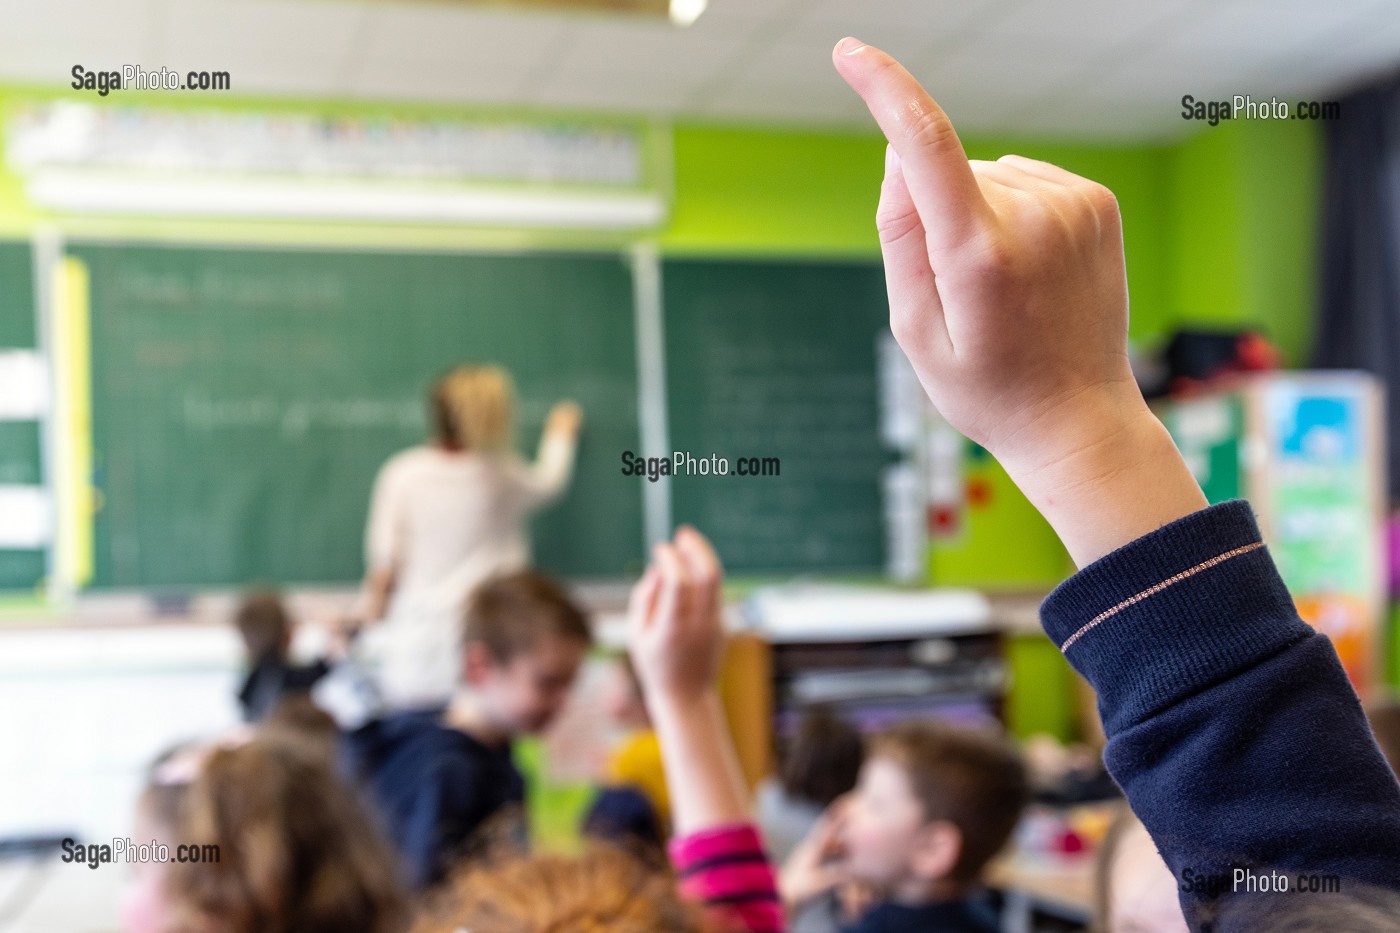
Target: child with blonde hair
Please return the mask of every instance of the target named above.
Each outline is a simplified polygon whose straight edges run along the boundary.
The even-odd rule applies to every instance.
[[[380,687],[389,706],[399,708],[439,706],[449,700],[458,682],[457,621],[474,586],[493,575],[524,569],[531,561],[528,522],[531,514],[563,494],[572,473],[581,421],[581,409],[573,402],[560,402],[549,412],[534,463],[524,461],[514,450],[515,392],[509,373],[495,365],[458,365],[434,383],[429,399],[433,441],[396,454],[383,465],[375,481],[366,532],[366,571],[361,614],[365,622],[385,621],[382,631],[373,633],[371,652],[381,655]]]

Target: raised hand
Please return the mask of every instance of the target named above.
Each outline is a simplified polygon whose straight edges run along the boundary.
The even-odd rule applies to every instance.
[[[1161,426],[1149,412],[1131,374],[1127,353],[1128,300],[1119,208],[1109,189],[1052,165],[1012,155],[993,162],[969,161],[945,112],[898,62],[880,50],[847,37],[832,52],[837,71],[863,99],[889,142],[877,218],[890,302],[891,328],[935,405],[954,427],[990,450],[1048,519],[1080,565],[1206,503]],[[1112,487],[1136,502],[1115,519],[1102,513],[1115,501]],[[1148,466],[1155,466],[1164,480],[1142,488]]]
[[[570,435],[577,434],[581,429],[583,417],[582,409],[576,402],[569,400],[558,402],[552,407],[547,416],[545,428],[546,433],[553,433],[557,432]]]
[[[716,684],[724,638],[721,593],[722,570],[709,541],[692,528],[682,526],[672,542],[656,545],[651,566],[634,588],[629,603],[629,649],[649,713],[661,745],[676,832],[681,836],[704,829],[746,822],[749,818],[747,792],[723,715]]]
[[[649,698],[677,697],[690,700],[715,686],[724,637],[720,588],[723,576],[719,561],[708,541],[696,530],[684,525],[677,533],[673,542],[660,544],[654,549],[653,562],[633,591],[629,607],[629,643],[631,656],[645,695]]]

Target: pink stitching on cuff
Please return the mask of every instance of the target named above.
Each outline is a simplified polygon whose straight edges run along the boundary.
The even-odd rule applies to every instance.
[[[1078,639],[1102,622],[1129,607],[1183,580],[1232,558],[1255,550],[1264,546],[1263,542],[1256,542],[1251,544],[1226,552],[1179,573],[1125,600],[1096,616],[1075,632],[1061,644],[1060,649],[1063,653]]]

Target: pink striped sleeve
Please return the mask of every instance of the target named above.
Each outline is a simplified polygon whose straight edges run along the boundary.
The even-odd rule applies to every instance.
[[[775,872],[764,851],[758,831],[752,824],[735,824],[706,829],[675,840],[670,845],[671,859],[679,875],[682,894],[702,903],[733,930],[748,933],[779,933],[786,928],[777,888]]]

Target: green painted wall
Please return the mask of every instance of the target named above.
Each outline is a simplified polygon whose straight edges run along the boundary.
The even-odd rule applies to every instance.
[[[1229,122],[1173,146],[1117,147],[966,139],[970,157],[991,159],[1010,152],[1050,161],[1107,184],[1118,196],[1124,220],[1133,340],[1150,342],[1184,323],[1261,327],[1279,344],[1292,364],[1306,357],[1316,273],[1315,254],[1321,162],[1317,124]],[[873,220],[883,162],[883,140],[871,133],[681,124],[673,132],[673,216],[656,240],[668,254],[867,257],[876,262],[879,254]],[[1073,568],[1051,531],[992,460],[969,462],[969,477],[984,482],[991,493],[987,506],[968,510],[962,537],[936,549],[931,576],[936,583],[1006,589],[1049,589]],[[117,220],[84,224],[88,232],[195,240],[300,244],[408,246],[422,248],[607,246],[623,240],[589,235],[395,225]],[[1018,684],[1008,711],[1018,733],[1069,730],[1068,668],[1049,644],[1019,638],[1012,646]],[[484,111],[426,105],[193,98],[124,94],[121,101],[176,106],[256,107],[269,110],[312,110],[329,114],[393,113],[408,116],[478,116]],[[25,202],[17,177],[0,167],[0,235],[27,235],[44,217]],[[0,88],[0,117],[16,100],[64,93]]]
[[[1011,679],[1004,714],[1009,731],[1018,738],[1025,739],[1037,734],[1051,735],[1063,741],[1075,739],[1079,726],[1076,705],[1075,674],[1055,645],[1042,635],[1027,633],[1013,635],[1006,640],[1006,656]]]
[[[1278,344],[1290,366],[1306,363],[1316,291],[1318,231],[1323,165],[1319,124],[1303,122],[1238,122],[1224,123],[1179,146],[1170,153],[1173,193],[1170,199],[1171,263],[1171,316],[1179,321],[1259,328]]]
[[[883,165],[884,140],[873,134],[783,131],[703,125],[682,125],[675,128],[675,208],[672,222],[659,241],[668,253],[879,256],[874,217]],[[1171,168],[1170,151],[1156,147],[1097,147],[971,139],[964,142],[971,158],[993,159],[1011,152],[1050,161],[1109,185],[1116,193],[1123,209],[1135,337],[1149,338],[1161,333],[1169,321],[1168,186],[1164,183]]]

